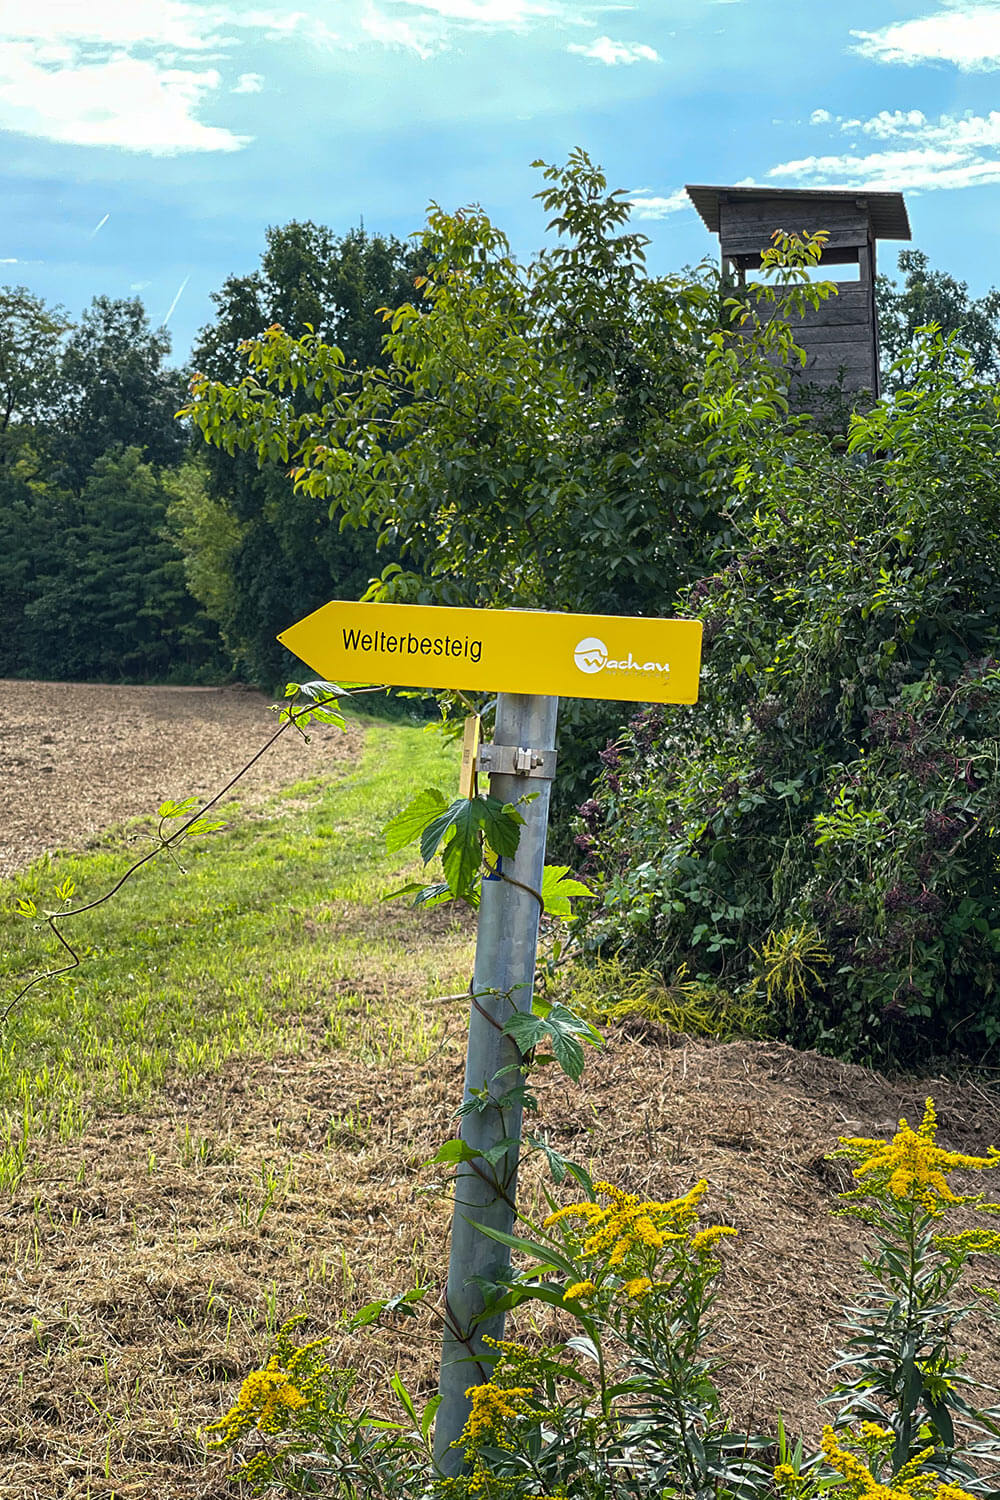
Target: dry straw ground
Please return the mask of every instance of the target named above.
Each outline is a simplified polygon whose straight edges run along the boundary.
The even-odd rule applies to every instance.
[[[41,1148],[38,1173],[0,1205],[0,1337],[0,1492],[5,1500],[154,1496],[160,1500],[233,1495],[225,1458],[206,1460],[198,1429],[225,1410],[242,1375],[258,1360],[276,1323],[304,1306],[311,1331],[331,1332],[339,1358],[360,1368],[360,1390],[379,1400],[394,1367],[424,1394],[434,1387],[435,1343],[410,1325],[346,1339],[336,1330],[343,1312],[419,1279],[438,1286],[445,1261],[447,1209],[424,1162],[451,1128],[462,1079],[465,1019],[462,1004],[447,1004],[439,1051],[417,1067],[354,1061],[317,1038],[302,1057],[232,1062],[221,1074],[165,1089],[150,1109],[95,1119],[84,1138]],[[541,1089],[542,1122],[560,1148],[639,1192],[666,1196],[707,1175],[712,1212],[741,1231],[729,1258],[717,1324],[726,1388],[735,1417],[767,1426],[780,1411],[788,1423],[815,1432],[824,1371],[836,1346],[838,1312],[857,1284],[860,1244],[854,1223],[830,1217],[842,1172],[823,1158],[837,1134],[883,1134],[904,1114],[917,1117],[928,1091],[938,1100],[942,1141],[976,1152],[1000,1137],[1000,1100],[982,1081],[886,1080],[855,1067],[770,1044],[691,1041],[644,1026],[623,1026],[589,1064],[581,1088],[548,1077]],[[161,742],[190,770],[194,751],[184,732],[219,711],[219,752],[229,766],[241,733],[239,695],[184,700]],[[384,995],[387,976],[360,966],[350,985],[361,1001]],[[422,918],[398,909],[390,918],[402,961]],[[1000,1373],[986,1333],[978,1332],[971,1363],[993,1378]],[[469,932],[437,913],[435,942],[468,944]],[[105,724],[87,728],[100,747],[105,781],[117,767]],[[62,702],[79,735],[88,690],[69,689]],[[40,808],[49,796],[40,766],[21,775]],[[537,1199],[537,1178],[529,1167],[522,1183],[525,1204]]]

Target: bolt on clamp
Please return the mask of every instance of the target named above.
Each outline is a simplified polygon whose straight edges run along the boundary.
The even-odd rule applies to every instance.
[[[478,771],[485,774],[501,774],[548,780],[554,779],[557,756],[554,750],[545,751],[507,745],[485,744],[479,750]]]

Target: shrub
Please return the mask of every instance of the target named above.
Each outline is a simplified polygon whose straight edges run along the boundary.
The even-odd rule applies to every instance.
[[[955,351],[932,335],[914,388],[852,421],[848,454],[802,423],[770,436],[738,414],[725,440],[744,449],[745,542],[722,568],[690,589],[687,602],[704,622],[706,653],[699,706],[641,713],[604,753],[602,778],[582,812],[579,839],[592,861],[604,902],[589,935],[593,948],[669,974],[681,966],[737,991],[755,980],[765,983],[774,1024],[788,1040],[868,1061],[897,1061],[958,1048],[981,1059],[1000,1038],[997,830],[1000,820],[1000,513],[994,476],[1000,426],[1000,395],[947,372]],[[774,982],[773,957],[793,932],[810,936],[815,956],[789,985]]]

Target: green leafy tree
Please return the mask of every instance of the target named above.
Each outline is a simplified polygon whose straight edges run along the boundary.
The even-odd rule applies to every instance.
[[[59,360],[62,339],[70,325],[61,308],[50,308],[24,286],[0,286],[0,466],[8,469],[23,452],[25,445],[52,414],[57,399]]]
[[[366,532],[331,525],[327,506],[292,489],[284,462],[210,450],[205,456],[205,493],[200,505],[201,525],[188,505],[181,531],[191,587],[221,630],[237,669],[268,688],[295,671],[293,660],[275,641],[276,632],[333,597],[360,597],[378,566],[375,538]],[[213,297],[219,313],[195,344],[196,367],[217,380],[237,380],[246,364],[240,346],[276,324],[296,338],[312,328],[318,337],[336,340],[348,360],[365,367],[379,358],[383,325],[377,309],[409,298],[421,263],[419,254],[396,239],[353,230],[338,239],[331,230],[307,221],[269,229],[260,268],[248,275],[230,277]]]
[[[892,373],[892,367],[903,354],[916,346],[919,329],[936,323],[945,334],[955,334],[977,377],[995,380],[1000,374],[1000,290],[993,288],[981,298],[971,298],[967,284],[946,272],[931,268],[928,256],[919,250],[905,250],[898,255],[898,269],[904,276],[901,288],[885,275],[877,277],[877,299],[881,352],[888,390],[898,387],[899,376]]]
[[[625,613],[669,614],[679,588],[703,571],[714,547],[727,536],[728,466],[718,445],[707,446],[714,420],[689,392],[716,353],[723,298],[716,271],[654,278],[644,272],[644,237],[628,229],[629,205],[581,151],[563,167],[546,167],[541,199],[554,239],[528,262],[517,261],[505,236],[477,207],[449,214],[433,205],[418,250],[426,273],[386,318],[378,362],[366,365],[316,331],[271,328],[249,348],[251,373],[238,383],[202,378],[195,383],[194,420],[210,441],[228,452],[293,466],[296,495],[321,507],[341,526],[373,527],[391,557],[375,590],[381,599]],[[591,776],[597,749],[619,722],[618,711],[567,705],[559,789],[562,797],[579,799]],[[746,375],[731,341],[724,350],[727,383]]]
[[[165,330],[151,330],[141,300],[97,296],[67,340],[59,364],[57,427],[54,444],[62,481],[75,490],[84,486],[98,459],[114,448],[138,448],[147,462],[161,466],[177,465],[183,454],[186,434],[175,418],[185,388],[182,375],[164,365],[171,343]]]
[[[140,449],[130,448],[100,455],[79,497],[64,497],[59,508],[58,546],[34,556],[34,581],[20,633],[22,662],[43,668],[39,675],[56,679],[139,680],[178,678],[190,681],[219,672],[218,645],[186,587],[182,557],[165,529],[170,494],[157,470],[143,461]],[[50,519],[50,535],[57,529]]]

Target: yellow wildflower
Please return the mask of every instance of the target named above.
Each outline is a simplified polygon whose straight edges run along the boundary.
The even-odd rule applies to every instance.
[[[543,1227],[548,1228],[566,1219],[577,1218],[584,1218],[590,1220],[601,1215],[603,1211],[598,1203],[586,1201],[585,1202],[566,1205],[553,1212],[543,1220]]]
[[[697,1255],[703,1251],[711,1249],[721,1238],[728,1236],[735,1236],[738,1232],[735,1228],[721,1225],[707,1227],[699,1231],[692,1237],[689,1248],[692,1253]]]
[[[623,1283],[623,1289],[627,1296],[635,1300],[640,1301],[652,1288],[653,1284],[649,1277],[641,1276],[629,1280]]]
[[[797,1473],[790,1464],[780,1464],[773,1470],[773,1477],[778,1486],[791,1487],[804,1483],[804,1476]]]
[[[923,1468],[935,1451],[932,1445],[924,1449],[902,1467],[889,1484],[882,1484],[860,1458],[841,1446],[832,1427],[823,1428],[821,1446],[826,1463],[844,1477],[852,1500],[972,1500],[971,1496],[955,1486],[939,1482],[935,1473]],[[880,1438],[891,1436],[885,1430],[872,1423],[863,1423],[862,1433],[871,1437],[878,1433]]]
[[[955,1170],[984,1171],[1000,1166],[1000,1154],[993,1147],[985,1158],[942,1150],[934,1144],[937,1122],[932,1099],[927,1099],[923,1120],[916,1131],[903,1118],[893,1139],[841,1138],[842,1153],[859,1161],[852,1174],[857,1179],[868,1178],[873,1192],[886,1188],[895,1198],[917,1201],[929,1212],[937,1212],[941,1203],[964,1203],[968,1198],[954,1193],[945,1174]]]
[[[588,1279],[570,1285],[565,1289],[563,1300],[566,1301],[576,1300],[585,1296],[589,1296],[595,1289],[594,1282]]]
[[[283,1425],[286,1413],[299,1410],[308,1404],[306,1397],[291,1379],[287,1371],[281,1369],[278,1356],[272,1356],[266,1368],[252,1372],[244,1380],[236,1403],[225,1416],[205,1430],[220,1433],[219,1443],[224,1445],[253,1427],[263,1432],[272,1431]]]
[[[465,1394],[471,1402],[471,1409],[460,1439],[452,1445],[456,1447],[472,1445],[486,1437],[492,1437],[501,1446],[507,1446],[506,1427],[524,1411],[524,1400],[532,1395],[530,1387],[501,1387],[491,1381],[468,1388]]]
[[[1000,1253],[1000,1231],[981,1229],[971,1229],[949,1235],[935,1235],[934,1245],[941,1250],[954,1250],[966,1255],[975,1254]]]

